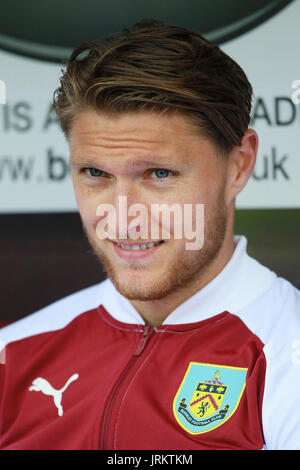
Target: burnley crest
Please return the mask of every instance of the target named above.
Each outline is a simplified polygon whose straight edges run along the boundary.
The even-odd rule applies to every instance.
[[[173,408],[175,417],[179,424],[187,431],[192,434],[198,434],[212,430],[225,422],[233,414],[237,407],[241,398],[245,385],[247,369],[235,367],[191,362],[186,373],[173,402]]]

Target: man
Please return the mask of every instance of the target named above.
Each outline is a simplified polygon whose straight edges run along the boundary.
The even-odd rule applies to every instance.
[[[69,145],[74,190],[84,230],[92,247],[109,276],[105,281],[64,298],[1,330],[1,340],[5,346],[6,364],[1,366],[1,449],[299,449],[298,361],[292,346],[299,338],[300,295],[296,288],[247,255],[245,236],[233,236],[235,198],[245,186],[254,168],[258,142],[257,132],[249,128],[252,88],[241,68],[215,45],[198,35],[183,28],[145,21],[119,35],[79,46],[72,55],[55,96],[54,104]],[[168,223],[151,211],[162,203],[162,215],[169,215]],[[191,246],[191,232],[199,243]],[[175,230],[188,227],[181,236]]]

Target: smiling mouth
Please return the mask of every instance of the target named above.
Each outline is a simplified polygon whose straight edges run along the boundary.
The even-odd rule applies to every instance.
[[[138,251],[147,250],[164,242],[164,240],[157,241],[153,242],[142,243],[132,242],[123,242],[114,240],[110,240],[117,246],[129,251]]]

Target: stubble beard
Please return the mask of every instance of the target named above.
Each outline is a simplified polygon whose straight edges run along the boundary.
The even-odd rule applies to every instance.
[[[219,197],[212,212],[212,216],[206,221],[204,233],[204,246],[199,250],[185,250],[186,256],[180,252],[179,255],[175,252],[174,257],[163,274],[152,279],[148,284],[140,282],[135,283],[126,276],[122,275],[117,266],[114,265],[106,254],[104,250],[100,248],[98,242],[88,230],[82,220],[82,226],[85,234],[94,253],[100,262],[104,271],[119,292],[125,297],[131,300],[140,300],[142,301],[162,299],[175,292],[188,286],[203,275],[212,262],[217,256],[223,244],[226,232],[228,217],[228,211],[225,205],[222,193]],[[148,266],[138,265],[132,265],[129,269],[133,271],[146,271]],[[158,249],[165,249],[163,246]]]

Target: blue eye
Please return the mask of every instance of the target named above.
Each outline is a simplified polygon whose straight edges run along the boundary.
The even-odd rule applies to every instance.
[[[94,177],[98,177],[102,175],[103,173],[103,171],[95,168],[89,168],[85,169],[88,170],[90,174],[90,176]]]
[[[155,170],[154,171],[154,172],[157,177],[158,178],[163,179],[161,178],[165,178],[170,175],[170,170],[164,169],[157,169]]]

